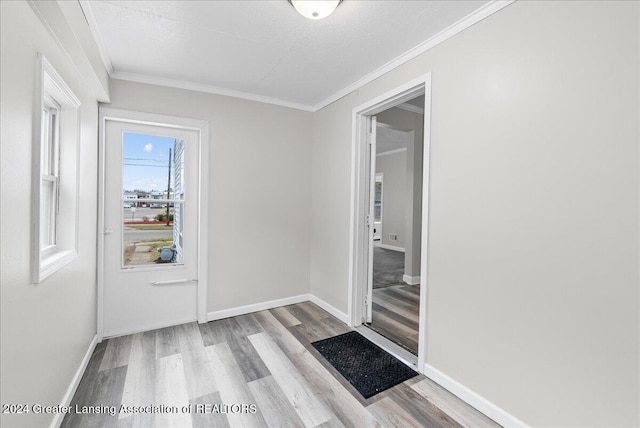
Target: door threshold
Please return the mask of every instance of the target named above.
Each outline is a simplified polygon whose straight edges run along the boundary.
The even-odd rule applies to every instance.
[[[418,371],[417,368],[417,356],[411,353],[390,340],[364,325],[361,325],[355,328],[356,331],[381,348],[408,366],[414,370]]]

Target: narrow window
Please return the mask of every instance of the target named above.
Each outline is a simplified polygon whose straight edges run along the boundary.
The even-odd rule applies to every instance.
[[[40,250],[50,252],[55,251],[58,219],[59,212],[58,207],[60,179],[59,174],[59,116],[60,106],[51,96],[45,96],[41,124],[41,169],[40,222]]]
[[[32,283],[38,284],[77,257],[77,240],[78,232],[77,211],[79,158],[78,154],[79,142],[79,110],[80,102],[58,73],[42,54],[38,54],[38,69],[39,89],[35,110],[36,114],[34,126],[32,186],[33,199],[32,220]]]

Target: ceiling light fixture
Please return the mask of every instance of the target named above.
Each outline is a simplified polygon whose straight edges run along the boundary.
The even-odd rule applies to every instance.
[[[320,20],[330,15],[338,6],[342,0],[288,0],[296,10],[299,13],[306,18],[314,20]]]

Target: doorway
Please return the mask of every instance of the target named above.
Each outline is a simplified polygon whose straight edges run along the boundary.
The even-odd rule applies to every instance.
[[[420,231],[423,127],[424,121],[423,112],[419,105],[424,103],[425,96],[421,95],[398,106],[392,107],[376,115],[377,132],[374,147],[375,182],[374,219],[380,221],[379,232],[374,220],[373,252],[372,263],[368,270],[371,276],[371,317],[365,325],[417,357],[418,351],[420,272],[419,263],[413,263],[413,259],[420,260]],[[379,186],[379,176],[385,177],[385,199],[378,201]]]
[[[352,175],[352,195],[350,304],[349,311],[351,325],[376,343],[402,360],[423,372],[426,359],[427,281],[428,196],[431,77],[427,74],[368,102],[354,109],[353,122],[354,129]],[[394,139],[405,142],[406,147],[389,145],[387,140]],[[411,126],[397,118],[404,113],[414,121]],[[394,172],[392,164],[404,166],[403,170]],[[395,201],[393,193],[394,175],[396,183]]]
[[[182,119],[198,126],[175,125],[175,118],[163,117],[113,109],[104,109],[101,113],[101,196],[100,221],[103,232],[100,240],[98,332],[100,337],[110,337],[150,330],[193,321],[206,321],[206,288],[199,284],[206,276],[206,241],[202,239],[206,234],[206,224],[200,220],[207,218],[203,194],[206,175],[202,165],[203,133],[207,128],[206,123]]]

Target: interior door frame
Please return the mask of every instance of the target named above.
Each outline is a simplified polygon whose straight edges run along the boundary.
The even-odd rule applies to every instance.
[[[173,116],[100,106],[99,111],[98,179],[97,276],[97,332],[98,340],[102,342],[104,330],[104,277],[105,271],[104,248],[105,224],[104,211],[106,206],[105,195],[105,178],[106,164],[105,160],[106,122],[110,121],[157,126],[169,128],[194,131],[198,133],[199,166],[198,191],[199,210],[198,215],[198,241],[197,245],[198,253],[197,312],[198,323],[207,323],[208,263],[208,246],[209,190],[209,121]]]
[[[371,122],[370,117],[390,108],[423,94],[425,98],[424,113],[423,156],[422,220],[419,319],[419,336],[417,366],[419,372],[424,373],[427,354],[427,317],[428,285],[427,281],[429,197],[431,115],[431,71],[409,82],[368,101],[352,110],[352,147],[350,241],[348,316],[351,327],[362,326],[364,317],[364,298],[367,292],[368,248],[368,228],[366,219],[369,209],[367,202],[367,194],[369,181],[367,133]]]

